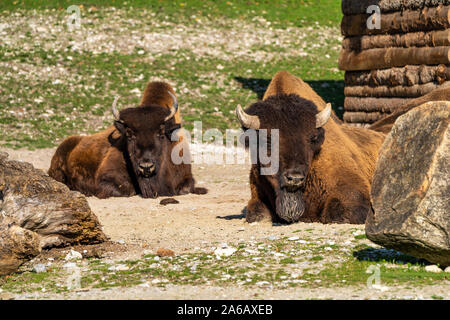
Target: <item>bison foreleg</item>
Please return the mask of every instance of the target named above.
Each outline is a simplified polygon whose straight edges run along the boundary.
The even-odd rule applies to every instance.
[[[251,223],[265,220],[272,221],[272,215],[270,211],[267,207],[263,202],[259,200],[251,199],[248,203],[247,207],[246,208],[246,222]]]
[[[361,192],[356,190],[353,190],[348,192],[343,192],[335,197],[329,197],[326,203],[320,219],[322,223],[339,223],[360,224],[364,224],[368,214],[371,209],[370,199]]]
[[[259,189],[261,186],[261,182],[256,172],[253,167],[250,174],[250,180],[251,198],[246,208],[246,221],[249,223],[261,221],[266,220],[272,221],[277,220],[273,216],[270,210],[262,200],[263,195],[264,193]]]
[[[132,196],[136,194],[135,189],[131,182],[125,179],[121,179],[118,177],[105,175],[100,177],[97,181],[97,191],[96,196],[99,198],[117,197]]]

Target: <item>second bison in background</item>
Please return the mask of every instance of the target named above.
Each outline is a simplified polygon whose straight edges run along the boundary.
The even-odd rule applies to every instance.
[[[261,175],[260,170],[262,165],[258,162],[251,167],[250,178],[251,198],[247,206],[247,222],[253,222],[267,218],[291,223],[300,221],[309,222],[363,224],[371,208],[369,195],[372,177],[376,163],[379,149],[384,139],[384,134],[365,129],[347,127],[341,123],[331,110],[331,105],[327,105],[305,82],[283,70],[274,76],[262,101],[253,104],[244,111],[238,105],[237,114],[244,130],[279,129],[279,171],[272,175]]]
[[[179,143],[187,143],[182,141],[172,141],[172,133],[181,127],[181,119],[178,109],[178,105],[173,88],[164,82],[152,82],[147,85],[140,107],[125,109],[119,112],[115,109],[116,99],[113,108],[115,120],[114,125],[101,132],[88,137],[73,136],[66,139],[58,148],[52,159],[50,168],[48,172],[51,177],[88,196],[94,195],[100,198],[140,195],[145,198],[154,198],[158,196],[170,196],[191,193],[205,194],[207,189],[195,188],[195,183],[191,171],[191,165],[183,163],[176,165],[172,162],[171,156],[173,148]],[[188,145],[181,147],[181,152],[188,151]]]

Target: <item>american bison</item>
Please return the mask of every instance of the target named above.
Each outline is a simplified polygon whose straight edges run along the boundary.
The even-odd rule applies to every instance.
[[[304,81],[284,71],[275,74],[262,100],[251,105],[245,111],[238,105],[236,112],[244,130],[279,129],[279,171],[272,175],[261,175],[261,163],[253,164],[250,173],[251,198],[247,206],[246,221],[251,222],[267,219],[291,223],[300,221],[309,222],[363,224],[371,207],[369,192],[379,149],[384,139],[384,134],[366,129],[349,127],[341,123],[326,103]]]
[[[63,141],[54,154],[48,174],[55,179],[88,196],[92,195],[102,198],[128,196],[139,194],[146,198],[154,198],[158,196],[170,196],[191,193],[207,193],[206,189],[196,187],[191,171],[191,165],[187,163],[176,165],[172,162],[171,156],[173,148],[179,143],[187,143],[182,141],[172,141],[172,134],[181,127],[181,119],[174,90],[169,84],[162,82],[150,82],[147,86],[141,103],[139,107],[125,109],[119,112],[116,108],[117,99],[113,104],[114,125],[103,131],[87,137],[75,136],[70,137]],[[188,150],[188,145],[182,147],[180,153]]]
[[[406,113],[410,110],[414,108],[422,105],[428,102],[435,101],[450,101],[450,87],[444,87],[442,88],[438,88],[419,98],[413,99],[399,108],[391,114],[377,121],[368,127],[369,129],[384,133],[386,134],[390,132],[397,118]]]

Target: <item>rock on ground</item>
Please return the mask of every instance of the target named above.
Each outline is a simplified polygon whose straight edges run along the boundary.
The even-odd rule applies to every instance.
[[[0,224],[0,275],[6,275],[14,272],[25,262],[37,256],[40,252],[40,244],[39,237],[36,233],[14,225],[4,224]]]
[[[430,102],[412,110],[398,119],[386,139],[380,151],[379,158],[372,183],[371,196],[374,211],[368,217],[366,224],[366,233],[368,238],[375,243],[445,266],[450,266],[450,168],[449,164],[450,152],[450,132],[449,128],[450,114],[450,102]]]
[[[77,192],[70,191],[65,185],[54,180],[42,171],[25,162],[7,160],[8,154],[0,152],[0,223],[2,239],[0,241],[0,265],[4,265],[3,272],[8,273],[17,265],[36,255],[40,249],[56,246],[97,243],[105,241],[106,237],[101,229],[98,219],[92,212],[84,196]]]

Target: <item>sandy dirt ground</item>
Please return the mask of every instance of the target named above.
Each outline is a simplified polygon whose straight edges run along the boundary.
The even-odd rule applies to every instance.
[[[244,208],[250,196],[248,181],[249,165],[194,165],[193,170],[198,186],[208,188],[208,195],[187,195],[175,197],[180,203],[164,206],[159,204],[162,198],[154,199],[143,199],[137,196],[130,198],[113,198],[102,200],[92,197],[88,198],[89,204],[103,226],[106,234],[111,240],[129,245],[130,251],[116,253],[115,259],[139,257],[146,252],[154,252],[159,248],[171,249],[177,253],[182,253],[208,249],[214,250],[217,244],[256,240],[270,236],[282,236],[289,235],[296,230],[313,230],[312,236],[327,236],[335,242],[346,241],[343,231],[356,229],[362,233],[365,226],[345,225],[329,225],[302,223],[290,225],[274,225],[268,222],[249,224],[245,222]],[[402,299],[427,298],[436,295],[449,299],[449,285],[424,286],[419,289],[403,288],[396,288],[394,292],[384,292],[368,289],[364,286],[358,287],[308,289],[302,288],[282,289],[278,290],[258,288],[189,286],[169,285],[165,288],[139,286],[128,288],[74,292],[61,296],[55,295],[50,297],[78,299],[253,299],[307,299],[312,298],[331,299],[347,299],[398,298]],[[43,170],[47,170],[55,149],[41,149],[35,151],[2,149],[10,154],[10,159],[26,161]],[[39,297],[39,293],[27,297]]]
[[[332,233],[353,228],[357,228],[363,230],[363,226],[347,225],[328,225],[304,223],[289,225],[277,225],[267,222],[249,224],[245,222],[244,210],[250,195],[248,179],[249,165],[193,165],[193,173],[199,187],[206,187],[209,192],[205,195],[196,195],[192,194],[174,197],[181,203],[164,206],[159,204],[163,198],[151,199],[144,199],[140,197],[99,199],[95,197],[88,197],[88,201],[93,211],[97,216],[104,228],[104,232],[114,241],[124,241],[128,244],[136,244],[150,249],[169,248],[178,253],[191,251],[209,244],[213,245],[219,243],[227,242],[234,243],[240,241],[259,239],[273,235],[278,236],[283,236],[297,230],[314,228],[316,234]],[[37,151],[19,150],[6,150],[10,155],[10,159],[31,162],[36,168],[47,170],[55,149],[42,149]]]

